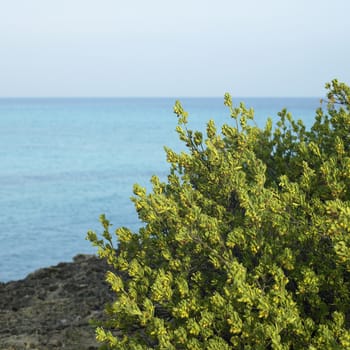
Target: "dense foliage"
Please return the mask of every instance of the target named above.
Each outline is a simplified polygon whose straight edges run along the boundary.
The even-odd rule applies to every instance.
[[[308,131],[301,121],[294,121],[286,110],[280,111],[277,126],[270,119],[262,130],[254,124],[254,112],[242,103],[236,107],[227,93],[224,102],[229,109],[233,125],[225,124],[218,133],[214,121],[210,120],[207,125],[206,134],[188,129],[187,114],[178,101],[174,108],[178,121],[177,131],[188,150],[179,154],[166,148],[167,159],[171,166],[167,181],[162,183],[155,175],[152,179],[153,189],[148,195],[145,189],[135,184],[133,200],[138,214],[144,225],[136,234],[123,227],[116,230],[118,249],[114,249],[108,220],[102,215],[101,220],[104,227],[103,239],[99,239],[95,233],[89,232],[88,237],[98,247],[99,255],[107,260],[112,267],[105,277],[115,292],[116,300],[107,307],[108,321],[97,329],[97,339],[112,349],[218,349],[350,349],[350,88],[336,80],[327,85],[327,99],[317,111],[314,125]]]

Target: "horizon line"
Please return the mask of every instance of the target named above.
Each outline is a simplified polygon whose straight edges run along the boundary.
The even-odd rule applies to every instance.
[[[187,98],[194,99],[211,99],[224,98],[224,95],[220,96],[0,96],[0,100],[9,99],[189,99]],[[280,99],[296,98],[301,99],[305,98],[310,99],[314,98],[317,99],[324,98],[326,97],[314,96],[271,96],[273,95],[265,96],[232,96],[231,94],[232,99],[252,99],[250,98],[259,99],[266,99],[270,98],[277,99],[282,98]]]

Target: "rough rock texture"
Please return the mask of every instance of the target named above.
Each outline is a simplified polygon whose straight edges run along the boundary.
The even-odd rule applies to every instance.
[[[72,263],[61,263],[53,267],[41,269],[29,275],[23,280],[5,283],[0,283],[0,350],[39,349],[61,349],[72,350],[97,349],[98,345],[95,340],[94,327],[88,322],[92,319],[101,320],[105,303],[112,300],[112,294],[104,281],[104,277],[107,267],[105,263],[93,255],[77,255]]]

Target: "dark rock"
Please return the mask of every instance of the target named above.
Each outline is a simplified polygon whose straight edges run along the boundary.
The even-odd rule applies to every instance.
[[[113,299],[113,294],[104,280],[105,273],[109,269],[105,262],[92,255],[77,255],[72,263],[61,263],[53,267],[41,269],[29,275],[23,280],[5,283],[0,283],[0,350],[11,350],[34,349],[40,350],[53,349],[78,350],[97,349],[98,345],[95,340],[94,328],[90,323],[90,319],[101,320],[104,316],[103,310],[105,304]]]

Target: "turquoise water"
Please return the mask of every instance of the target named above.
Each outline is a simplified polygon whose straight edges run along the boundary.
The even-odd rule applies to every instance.
[[[96,252],[85,239],[86,233],[89,229],[100,231],[98,216],[104,212],[116,228],[122,225],[137,230],[139,223],[132,204],[129,199],[132,194],[132,185],[137,182],[147,187],[153,173],[165,179],[168,170],[163,146],[167,145],[176,150],[182,149],[175,132],[176,118],[172,111],[175,99],[171,98],[131,99],[0,99],[0,243],[0,281],[19,279],[38,268],[55,264],[61,261],[69,261],[78,253],[91,253]],[[262,126],[268,116],[276,119],[277,112],[286,106],[296,118],[301,118],[310,126],[315,110],[319,105],[319,99],[251,99],[243,99],[248,107],[255,107],[257,123]],[[221,98],[180,99],[190,114],[190,123],[193,128],[204,129],[206,120],[213,118],[220,124],[231,121]]]

